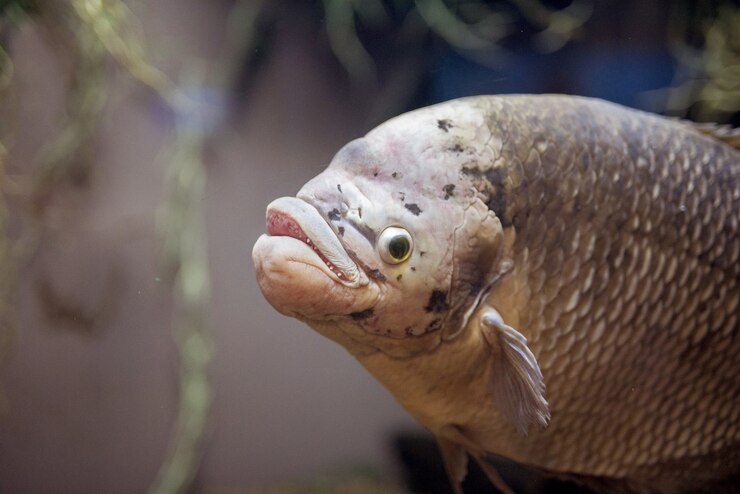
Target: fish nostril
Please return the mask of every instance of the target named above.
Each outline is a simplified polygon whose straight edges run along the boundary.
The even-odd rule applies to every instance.
[[[328,218],[332,221],[340,221],[340,212],[338,209],[334,208],[328,214]]]

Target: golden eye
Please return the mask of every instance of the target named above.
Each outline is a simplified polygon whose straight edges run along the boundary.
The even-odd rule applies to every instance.
[[[398,264],[404,262],[410,257],[413,247],[413,241],[409,232],[402,228],[392,226],[387,228],[379,235],[378,246],[379,253],[383,261],[390,264]]]

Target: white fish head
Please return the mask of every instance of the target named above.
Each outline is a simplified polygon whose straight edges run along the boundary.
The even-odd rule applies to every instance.
[[[376,128],[365,137],[351,142],[339,151],[325,171],[307,183],[294,198],[280,198],[267,208],[267,234],[260,237],[252,252],[261,288],[269,302],[281,313],[298,318],[349,348],[354,354],[367,347],[395,355],[407,355],[434,348],[442,339],[459,333],[492,276],[491,265],[501,250],[501,223],[487,208],[461,169],[490,152],[491,137],[484,122],[483,112],[457,101],[402,115]]]

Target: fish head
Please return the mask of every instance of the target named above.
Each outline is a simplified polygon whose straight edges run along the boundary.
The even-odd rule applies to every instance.
[[[478,113],[467,111],[464,116],[448,111],[438,116],[429,108],[391,120],[340,149],[327,169],[306,184],[295,197],[279,198],[267,207],[267,233],[256,242],[253,253],[259,284],[268,301],[281,313],[298,318],[356,353],[379,350],[394,356],[406,356],[435,348],[443,339],[458,334],[487,285],[501,250],[501,223],[484,204],[461,170],[464,164],[481,158],[480,154],[459,152],[464,136],[470,141],[490,140],[488,136],[465,136],[476,132],[481,122]]]

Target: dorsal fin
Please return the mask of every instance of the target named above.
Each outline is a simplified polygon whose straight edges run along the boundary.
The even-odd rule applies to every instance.
[[[725,125],[712,123],[699,123],[687,121],[694,129],[703,134],[723,142],[731,147],[740,151],[740,127],[736,128],[729,125]]]

